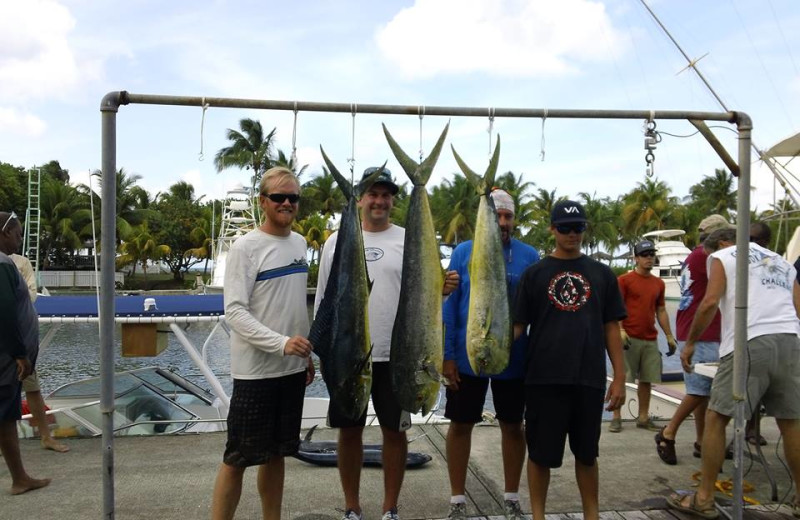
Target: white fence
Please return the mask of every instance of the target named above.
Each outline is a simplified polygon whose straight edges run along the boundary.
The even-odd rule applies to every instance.
[[[39,286],[48,288],[69,287],[82,287],[92,288],[97,287],[97,274],[93,271],[39,271]],[[124,273],[120,272],[115,272],[115,283],[120,285],[124,283]]]

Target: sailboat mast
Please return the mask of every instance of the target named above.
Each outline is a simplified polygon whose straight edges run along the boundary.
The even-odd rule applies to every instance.
[[[692,69],[697,75],[722,108],[726,111],[730,111],[724,102],[704,76],[699,69],[697,65],[698,60],[691,59],[661,21],[645,0],[639,0],[655,21],[674,45],[688,62],[687,68]],[[790,197],[796,207],[800,207],[800,203],[795,195],[794,190],[789,188],[788,184],[781,173],[777,170],[770,157],[767,156],[759,149],[754,140],[751,140],[751,146],[758,156],[770,170],[783,189],[786,195]]]

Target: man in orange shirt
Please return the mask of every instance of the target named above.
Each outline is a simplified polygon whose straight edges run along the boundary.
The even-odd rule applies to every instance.
[[[665,306],[665,283],[651,273],[655,259],[655,245],[652,241],[643,240],[634,247],[635,265],[634,270],[620,276],[618,282],[628,315],[622,323],[621,332],[625,352],[626,380],[631,383],[638,379],[638,395],[639,407],[636,427],[654,431],[661,429],[649,418],[649,408],[652,383],[660,383],[662,367],[661,354],[658,348],[654,315],[667,338],[669,347],[668,356],[673,355],[677,348],[676,340],[672,334]],[[620,409],[616,409],[609,427],[610,432],[619,433],[622,428]]]

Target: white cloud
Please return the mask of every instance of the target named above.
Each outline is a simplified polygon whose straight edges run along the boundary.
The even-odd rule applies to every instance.
[[[386,58],[395,64],[408,78],[427,78],[439,74],[481,72],[508,76],[535,77],[560,76],[576,72],[579,61],[605,61],[616,55],[624,42],[614,29],[602,3],[588,0],[431,0],[417,0],[412,7],[401,10],[376,36],[377,43]]]
[[[46,129],[46,125],[44,121],[32,114],[23,112],[13,108],[4,107],[0,106],[0,133],[15,134],[22,135],[28,137],[37,137],[42,135]]]
[[[68,41],[68,36],[75,26],[75,21],[67,8],[52,0],[30,0],[23,2],[0,2],[0,98],[29,99],[50,95],[63,89],[73,87],[79,80],[79,69]]]

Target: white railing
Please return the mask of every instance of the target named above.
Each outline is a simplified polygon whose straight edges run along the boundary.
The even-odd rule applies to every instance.
[[[39,271],[39,284],[44,287],[52,288],[63,287],[82,287],[93,288],[98,286],[97,275],[94,271]],[[124,273],[120,272],[115,272],[115,283],[124,284]]]

